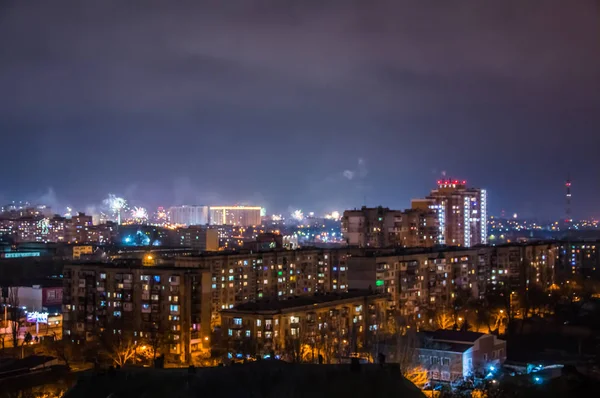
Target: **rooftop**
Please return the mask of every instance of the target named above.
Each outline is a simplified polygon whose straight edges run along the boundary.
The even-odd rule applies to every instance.
[[[321,304],[332,303],[339,301],[364,297],[386,297],[385,295],[374,293],[368,290],[356,290],[345,293],[337,293],[318,295],[297,297],[285,300],[263,300],[255,302],[250,302],[238,305],[232,309],[222,311],[223,313],[232,312],[274,312],[286,310],[294,308]]]
[[[473,348],[473,344],[454,343],[436,342],[425,344],[419,348],[427,350],[435,350],[451,352],[459,353],[463,353],[472,348]]]
[[[396,366],[363,365],[357,371],[352,371],[349,365],[329,365],[291,364],[278,361],[259,361],[243,365],[209,368],[199,368],[190,374],[187,369],[122,369],[111,374],[97,374],[90,372],[81,375],[78,384],[64,396],[70,398],[84,397],[89,398],[113,396],[124,397],[196,397],[200,396],[213,397],[308,397],[312,398],[361,397],[367,396],[378,397],[423,397],[423,392],[401,376],[400,369]]]
[[[434,340],[443,341],[456,341],[468,343],[473,343],[480,338],[485,335],[484,333],[465,331],[439,330],[437,330],[430,335]]]

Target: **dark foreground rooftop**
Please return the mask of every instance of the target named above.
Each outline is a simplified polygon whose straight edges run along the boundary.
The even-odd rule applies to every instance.
[[[352,371],[349,365],[328,365],[292,364],[276,361],[260,361],[243,365],[224,367],[196,369],[194,374],[189,374],[187,369],[126,369],[104,374],[89,373],[83,374],[76,386],[63,397],[69,398],[142,397],[208,397],[223,398],[234,397],[281,398],[292,397],[297,398],[308,397],[312,398],[363,397],[397,397],[410,398],[424,397],[420,390],[401,376],[399,367],[390,365],[383,368],[377,365],[362,365],[358,371]]]

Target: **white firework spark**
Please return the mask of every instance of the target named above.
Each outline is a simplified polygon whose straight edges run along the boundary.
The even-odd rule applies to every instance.
[[[121,222],[121,212],[126,209],[127,205],[127,201],[123,198],[117,196],[113,194],[108,194],[108,198],[104,199],[103,204],[109,208],[113,213],[113,214],[117,216],[117,221],[119,225]]]
[[[136,220],[141,220],[139,221],[147,220],[148,218],[148,214],[145,208],[141,207],[134,207],[132,211],[131,212],[132,217]]]
[[[331,220],[339,221],[341,217],[341,215],[339,211],[334,211],[330,214],[327,214],[325,217],[326,219]]]
[[[299,210],[295,210],[292,214],[292,218],[293,218],[298,221],[302,221],[304,217],[302,210],[298,209]]]

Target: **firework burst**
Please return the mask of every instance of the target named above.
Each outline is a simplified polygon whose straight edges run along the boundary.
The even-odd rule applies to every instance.
[[[292,218],[298,221],[302,221],[304,217],[302,210],[298,209],[299,210],[295,210],[292,214]]]
[[[131,215],[133,219],[139,222],[146,221],[148,218],[148,214],[145,208],[141,207],[134,207],[131,212]]]
[[[116,215],[118,224],[121,224],[121,212],[127,209],[127,201],[124,199],[113,194],[108,194],[108,198],[104,199],[103,204],[108,207],[113,214]]]

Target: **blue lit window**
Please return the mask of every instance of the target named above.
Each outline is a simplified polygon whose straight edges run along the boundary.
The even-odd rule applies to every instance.
[[[242,325],[242,318],[234,318],[233,321],[234,325],[238,325],[238,326]]]
[[[173,312],[178,312],[179,310],[179,306],[177,305],[170,305],[170,311]]]
[[[113,314],[115,317],[121,317],[121,311],[114,311]]]
[[[154,275],[153,278],[156,283],[160,283],[161,278],[160,277],[159,275]]]

